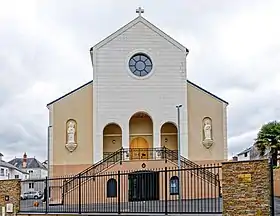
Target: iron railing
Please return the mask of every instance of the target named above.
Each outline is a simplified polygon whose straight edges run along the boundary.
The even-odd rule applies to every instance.
[[[62,178],[45,179],[45,188],[52,186],[50,194],[50,200],[47,204],[45,199],[29,199],[21,200],[20,207],[20,213],[32,213],[36,214],[40,213],[49,214],[103,214],[123,214],[127,215],[152,214],[160,214],[165,215],[172,214],[220,214],[222,211],[222,200],[220,194],[220,187],[202,178],[194,173],[201,173],[201,170],[208,170],[203,173],[220,173],[221,165],[205,165],[193,168],[189,167],[180,169],[176,168],[146,169],[127,171],[119,171],[111,173],[100,173],[99,175],[87,176],[82,176],[81,174],[77,177],[78,185],[75,189],[68,191],[64,198],[64,202],[60,204],[61,194],[61,189],[66,179]],[[45,195],[47,190],[45,189]]]
[[[218,173],[213,173],[206,169],[195,169],[201,167],[201,165],[197,164],[190,160],[182,156],[180,156],[181,163],[181,167],[184,168],[194,168],[193,171],[194,174],[198,175],[202,178],[216,185],[218,185],[220,182]],[[163,157],[165,158],[172,161],[177,163],[178,159],[178,151],[170,150],[166,148],[165,148],[163,152],[165,154],[167,154]]]
[[[147,148],[149,149],[142,148],[136,149],[122,148],[114,152],[105,152],[103,160],[95,164],[69,179],[65,179],[62,190],[64,199],[64,194],[78,186],[79,182],[79,176],[82,176],[82,184],[85,180],[83,177],[88,176],[95,176],[106,169],[112,165],[124,160],[147,160],[166,159],[171,161],[177,163],[178,157],[178,150],[171,150],[165,147],[159,148]],[[196,169],[198,170],[192,170],[193,174],[198,175],[202,178],[216,185],[220,184],[219,183],[219,177],[217,174],[209,172],[208,170],[202,170]],[[201,167],[201,166],[189,160],[182,156],[180,156],[182,168],[197,168]]]
[[[127,158],[135,160],[145,160],[154,159],[152,160],[159,159],[167,159],[173,162],[177,163],[178,161],[178,151],[176,150],[171,150],[165,147],[161,147],[163,148],[143,149],[123,149],[123,155],[128,154]],[[201,170],[197,169],[195,174],[193,170],[193,174],[199,175],[201,178],[205,179],[214,184],[219,184],[219,176],[215,173],[209,172],[209,171],[205,169]],[[182,156],[180,156],[181,163],[181,167],[184,168],[198,168],[201,166],[200,165]],[[104,155],[108,155],[112,154],[112,152],[105,152]]]
[[[66,178],[63,185],[63,192],[65,193],[70,190],[76,187],[79,183],[79,176],[85,177],[86,176],[94,176],[99,173],[99,172],[120,161],[121,160],[122,150],[122,149],[117,150],[117,151],[112,153],[97,163],[89,167],[83,171],[74,176],[69,179]]]

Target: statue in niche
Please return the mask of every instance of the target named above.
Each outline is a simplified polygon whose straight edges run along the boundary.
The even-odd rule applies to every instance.
[[[207,117],[203,119],[203,142],[202,142],[205,147],[205,148],[209,149],[213,144],[212,129],[212,122],[211,118]]]
[[[66,133],[67,131],[66,141],[66,145],[65,145],[68,150],[68,151],[73,152],[77,147],[77,125],[76,121],[71,119],[72,120],[68,120],[66,124],[67,129]]]

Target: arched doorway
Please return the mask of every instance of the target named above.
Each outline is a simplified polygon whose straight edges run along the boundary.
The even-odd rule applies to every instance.
[[[178,134],[176,125],[170,122],[167,122],[163,124],[161,128],[161,146],[164,147],[165,147],[171,150],[178,150],[178,141],[177,143],[178,138]]]
[[[103,158],[107,157],[107,156],[116,151],[122,147],[122,131],[120,126],[115,123],[111,123],[107,125],[106,125],[103,130]]]
[[[130,153],[130,159],[148,159],[149,157],[149,153],[148,149],[153,147],[153,123],[151,118],[147,113],[141,112],[137,112],[130,118],[129,123],[129,137],[130,145],[129,143]],[[151,153],[152,155],[152,150]]]

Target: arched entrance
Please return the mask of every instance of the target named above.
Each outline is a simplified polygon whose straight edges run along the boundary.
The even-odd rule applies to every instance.
[[[149,157],[149,153],[148,149],[153,147],[153,124],[152,120],[148,114],[143,112],[137,112],[130,118],[129,123],[129,137],[130,145],[129,143],[130,153],[130,159],[148,159]],[[151,153],[152,155],[152,150]]]
[[[107,125],[106,125],[103,130],[103,158],[107,157],[110,154],[116,151],[122,147],[122,131],[120,126],[115,123],[111,123]]]
[[[171,150],[178,150],[178,134],[176,125],[170,122],[167,122],[163,124],[161,128],[161,146],[164,147],[165,147]]]

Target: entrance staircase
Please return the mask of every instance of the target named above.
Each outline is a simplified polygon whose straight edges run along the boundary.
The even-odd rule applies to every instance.
[[[104,171],[115,164],[120,163],[125,160],[129,160],[130,155],[134,154],[138,152],[139,158],[133,157],[133,160],[137,159],[142,160],[150,160],[163,159],[168,160],[176,164],[177,164],[178,160],[178,151],[169,149],[165,147],[161,147],[163,148],[145,149],[149,157],[141,157],[141,152],[143,152],[143,149],[126,149],[122,148],[112,153],[107,153],[107,156],[97,163],[91,166],[74,176],[64,181],[63,185],[61,186],[61,190],[62,195],[60,204],[63,204],[63,202],[65,195],[73,190],[90,179],[94,179],[96,175],[97,175]],[[198,164],[182,156],[180,156],[181,165],[181,169],[187,169],[188,171],[206,181],[207,181],[216,186],[220,185],[219,175],[212,172],[204,168]]]

